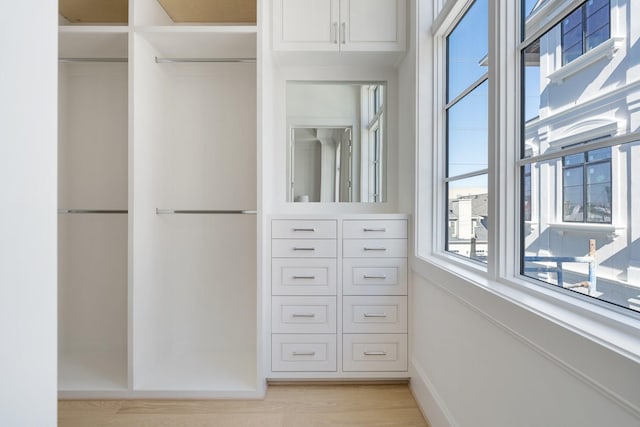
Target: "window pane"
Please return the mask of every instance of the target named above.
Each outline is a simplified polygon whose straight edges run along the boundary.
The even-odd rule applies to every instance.
[[[569,49],[571,47],[576,44],[580,44],[581,46],[582,40],[582,27],[578,26],[569,31],[564,32],[562,40],[563,48]]]
[[[608,24],[610,20],[610,14],[609,7],[602,7],[586,19],[586,34],[591,34],[596,30]]]
[[[532,165],[528,164],[523,167],[522,171],[523,175],[523,207],[522,205],[523,219],[525,221],[531,221],[532,217],[532,211],[531,213],[532,203],[532,194],[531,189],[532,185],[531,178],[531,166]]]
[[[609,0],[590,0],[585,3],[587,17],[591,16],[594,12],[596,12],[602,8],[606,6],[608,9],[609,7]]]
[[[564,166],[571,166],[581,164],[583,164],[585,160],[585,155],[582,153],[578,154],[572,155],[566,156],[563,158],[563,162]]]
[[[570,30],[581,26],[582,18],[582,8],[578,8],[564,19],[562,22],[562,30],[563,34]]]
[[[586,43],[586,51],[590,50],[599,45],[610,38],[609,26],[606,25],[591,35],[587,36]]]
[[[580,43],[574,45],[565,49],[563,49],[563,65],[568,63],[576,59],[582,55],[583,53],[583,49],[581,41]]]
[[[524,54],[524,118],[525,122],[539,117],[540,111],[540,47],[539,40],[525,49]]]
[[[488,198],[487,175],[482,175],[476,177],[450,182],[448,186],[447,221],[449,225],[446,246],[446,251],[468,258],[486,262],[488,254]]]
[[[629,239],[628,235],[640,232],[640,216],[631,207],[640,201],[640,188],[635,180],[640,163],[640,142],[636,142],[582,153],[583,158],[597,162],[581,164],[567,168],[562,166],[561,158],[529,164],[532,176],[523,175],[524,199],[530,192],[538,196],[530,199],[532,218],[523,224],[522,248],[523,258],[521,266],[523,274],[550,284],[629,308],[640,311],[640,270],[637,266],[640,256],[640,239]],[[589,240],[595,240],[596,249],[594,256],[596,281],[589,282],[589,267],[588,260],[589,252]],[[582,174],[585,185],[570,186],[565,179],[566,172],[571,172],[577,182]],[[563,169],[562,195],[555,194],[558,167]],[[563,201],[561,218],[556,218],[553,207],[561,196]],[[593,224],[603,227],[610,223],[625,231],[615,233],[613,228],[602,230],[594,229]],[[536,203],[542,203],[542,208],[536,207]]]
[[[451,101],[488,71],[484,60],[487,55],[488,51],[488,0],[476,0],[468,11],[447,39],[447,102]]]
[[[485,82],[463,98],[448,110],[447,118],[448,142],[448,171],[447,176],[451,177],[488,168],[487,167],[488,149],[487,141],[488,137],[488,82]]]

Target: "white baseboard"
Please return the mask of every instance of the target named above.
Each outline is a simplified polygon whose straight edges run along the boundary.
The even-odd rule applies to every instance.
[[[409,368],[411,377],[410,388],[415,400],[427,421],[430,427],[459,427],[458,423],[454,419],[444,402],[420,365],[412,358],[410,361]]]

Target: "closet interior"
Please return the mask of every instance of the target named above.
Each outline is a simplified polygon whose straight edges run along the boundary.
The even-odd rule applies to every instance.
[[[256,254],[256,6],[254,2],[141,0],[119,1],[60,1],[59,130],[59,386],[62,397],[112,396],[161,396],[180,393],[184,396],[253,396],[262,385],[258,378]]]

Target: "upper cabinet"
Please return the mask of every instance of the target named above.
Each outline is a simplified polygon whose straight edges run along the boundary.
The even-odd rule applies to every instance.
[[[375,51],[396,52],[405,50],[406,30],[406,0],[274,0],[274,50],[288,51]]]

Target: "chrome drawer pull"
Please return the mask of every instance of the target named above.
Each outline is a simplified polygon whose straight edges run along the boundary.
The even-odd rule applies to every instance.
[[[293,250],[296,251],[315,251],[315,248],[311,247],[294,247]]]
[[[310,313],[303,314],[295,313],[291,315],[293,316],[291,317],[296,318],[314,318],[316,314]]]
[[[363,231],[366,232],[386,232],[386,228],[364,228]]]
[[[384,248],[374,248],[364,247],[364,251],[385,251],[388,249]]]
[[[313,280],[311,279],[316,279],[316,276],[293,276],[293,279],[308,279]]]
[[[295,352],[295,351],[291,354],[294,356],[315,356],[316,354],[316,352],[315,351],[309,352]]]
[[[366,356],[386,356],[387,354],[386,352],[382,351],[365,351],[363,354]]]
[[[293,228],[293,231],[296,232],[314,232],[317,230],[314,228]]]
[[[364,313],[364,317],[367,318],[386,318],[388,314],[384,313]]]
[[[371,275],[364,275],[364,279],[385,279],[388,277],[385,275],[373,276]]]

